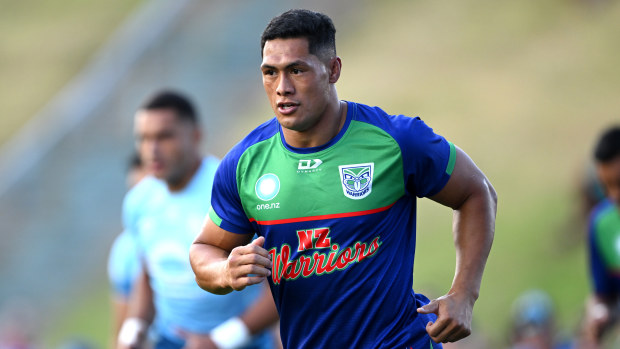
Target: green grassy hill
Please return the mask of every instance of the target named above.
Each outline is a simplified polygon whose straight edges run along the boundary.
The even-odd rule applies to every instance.
[[[500,348],[508,332],[511,302],[523,291],[530,288],[540,288],[550,293],[556,303],[561,326],[569,332],[577,325],[588,284],[576,185],[587,163],[591,146],[601,129],[620,119],[620,69],[616,66],[620,58],[620,4],[615,2],[566,0],[501,2],[474,0],[455,2],[388,0],[366,4],[356,22],[336,24],[338,31],[338,49],[343,61],[343,72],[338,87],[340,98],[383,107],[388,112],[420,116],[437,131],[468,152],[489,177],[499,194],[499,209],[495,242],[488,264],[475,314],[476,329]],[[451,212],[427,200],[420,200],[418,240],[414,287],[432,297],[440,296],[449,289],[454,269],[454,252],[451,239]],[[84,301],[45,336],[48,346],[54,346],[71,334],[82,334],[102,347],[107,345],[109,311],[105,285],[84,296]],[[64,66],[77,66],[66,58],[57,58],[56,63],[23,76],[19,82],[42,89],[38,99],[24,94],[11,103],[0,103],[3,115],[31,115],[72,74],[67,71],[53,83],[47,81],[61,60]],[[135,2],[115,1],[96,11],[110,10],[110,18],[118,18]],[[261,94],[250,109],[262,120],[269,107]],[[99,39],[92,39],[74,57],[83,63]],[[19,20],[0,10],[0,16],[12,19],[0,20],[1,26],[17,25]],[[45,44],[51,57],[76,48],[61,48]],[[22,8],[23,20],[45,23],[50,19],[40,13],[41,18],[27,16]],[[14,40],[24,45],[40,37],[34,35]],[[21,58],[25,64],[30,59],[43,59],[32,53]],[[79,12],[65,20],[91,18]],[[34,27],[21,30],[22,36],[38,29],[34,23]],[[19,6],[4,0],[3,8]],[[25,107],[15,109],[20,97]],[[78,2],[72,1],[66,7],[77,8]],[[57,11],[50,1],[47,11]],[[15,85],[19,89],[35,88]]]

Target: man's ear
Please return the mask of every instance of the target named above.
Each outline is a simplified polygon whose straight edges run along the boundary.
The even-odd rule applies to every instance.
[[[329,82],[333,84],[337,82],[339,79],[341,71],[342,65],[341,58],[337,56],[331,59],[330,58],[329,66],[328,66],[330,73],[329,78]]]

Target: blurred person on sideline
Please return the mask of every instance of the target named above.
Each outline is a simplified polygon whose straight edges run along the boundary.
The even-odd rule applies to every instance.
[[[487,339],[483,337],[480,333],[476,331],[475,326],[473,326],[472,333],[471,335],[467,337],[456,342],[442,343],[444,349],[492,349],[493,347],[488,343]]]
[[[586,302],[583,330],[584,339],[590,348],[597,348],[611,328],[616,326],[619,312],[620,280],[620,126],[614,126],[604,131],[596,143],[593,156],[596,163],[596,169],[597,175],[605,190],[606,199],[594,207],[590,215],[587,244],[589,252],[590,275],[592,282],[592,291]]]
[[[268,330],[278,319],[274,303],[265,282],[242,292],[223,296],[208,293],[197,286],[189,261],[189,248],[197,233],[209,208],[213,179],[219,160],[213,156],[204,157],[200,154],[201,132],[198,116],[192,103],[183,95],[174,91],[160,91],[146,101],[134,116],[134,131],[138,152],[148,174],[126,194],[123,206],[123,218],[125,229],[135,236],[143,264],[132,291],[127,318],[122,325],[117,342],[119,348],[139,348],[143,346],[147,331],[151,323],[157,336],[154,345],[155,349],[180,348],[272,348],[275,340]]]
[[[127,231],[122,231],[114,240],[110,249],[107,268],[109,281],[112,289],[112,306],[114,338],[117,338],[120,328],[126,317],[132,286],[140,270],[140,259],[135,235]],[[143,166],[138,153],[134,153],[130,158],[126,179],[127,188],[130,189],[138,183],[147,174]]]
[[[546,292],[536,289],[525,291],[514,302],[512,306],[512,319],[510,341],[510,349],[570,349],[575,347],[572,342],[558,335],[554,305],[552,299]]]
[[[483,272],[493,239],[496,208],[496,193],[486,177],[463,151],[435,133],[419,118],[389,115],[377,107],[339,100],[335,86],[340,76],[342,63],[336,54],[334,25],[328,16],[308,10],[290,10],[272,19],[261,37],[261,47],[263,84],[275,116],[254,130],[226,155],[216,173],[211,209],[203,229],[189,252],[199,286],[215,294],[229,294],[268,279],[280,316],[280,332],[284,348],[442,348],[440,342],[453,342],[470,335],[473,306],[478,297]],[[415,241],[416,197],[428,197],[454,210],[454,234],[457,257],[456,271],[452,286],[446,295],[432,301],[412,290]],[[261,236],[252,242],[255,233]]]
[[[582,216],[584,220],[588,220],[590,214],[595,206],[606,198],[604,189],[597,174],[595,164],[589,162],[585,169],[579,190],[582,198],[581,209]]]
[[[3,302],[0,311],[0,349],[32,349],[40,347],[39,342],[42,325],[39,320],[39,312],[36,307],[30,300],[23,298],[11,298]]]

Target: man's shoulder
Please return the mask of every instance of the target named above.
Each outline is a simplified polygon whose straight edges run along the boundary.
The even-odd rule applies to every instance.
[[[591,223],[597,230],[603,227],[611,225],[615,227],[620,225],[620,211],[616,205],[609,199],[605,199],[596,205],[592,210],[590,215],[590,219]]]
[[[411,116],[403,114],[392,114],[386,111],[382,108],[378,106],[372,106],[360,103],[349,102],[349,108],[353,108],[353,120],[374,125],[385,130],[391,130],[395,132],[406,130],[409,132],[413,129],[426,125],[419,116]]]
[[[213,176],[221,161],[218,157],[212,155],[208,155],[203,157],[198,175],[202,181],[213,181]]]
[[[154,198],[167,190],[166,184],[162,181],[150,175],[143,178],[143,179],[127,192],[124,199],[124,205],[127,207],[138,207],[143,206],[143,204],[150,201]]]
[[[217,157],[213,155],[207,155],[203,157],[202,161],[203,165],[208,167],[208,168],[212,167],[216,167],[219,165],[220,161],[221,160]]]
[[[590,220],[594,222],[599,220],[606,216],[614,213],[615,205],[610,200],[606,198],[597,203],[590,211]]]
[[[357,103],[350,103],[349,106],[353,112],[352,122],[357,122],[357,125],[362,125],[380,130],[384,134],[386,134],[393,139],[403,148],[419,150],[424,149],[431,145],[436,144],[439,135],[418,116],[411,116],[404,114],[390,114],[379,107],[366,105]]]

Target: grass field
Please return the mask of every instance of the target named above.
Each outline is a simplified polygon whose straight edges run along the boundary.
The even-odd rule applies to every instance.
[[[530,288],[540,288],[550,293],[556,303],[561,327],[569,332],[577,325],[588,286],[582,232],[577,215],[578,198],[575,187],[586,165],[592,144],[602,128],[620,120],[620,69],[616,66],[620,58],[620,6],[617,2],[568,0],[495,2],[487,0],[470,0],[454,2],[388,0],[368,5],[358,23],[337,23],[339,53],[343,60],[343,72],[338,87],[340,98],[384,107],[388,112],[420,116],[437,131],[468,152],[489,177],[499,194],[499,209],[495,242],[488,264],[475,314],[475,328],[499,348],[505,343],[512,301],[522,292]],[[47,44],[14,59],[23,65],[24,76],[0,64],[1,74],[16,82],[13,86],[0,85],[0,96],[7,96],[10,88],[19,91],[40,90],[33,95],[23,92],[9,101],[0,103],[2,115],[22,115],[11,122],[0,119],[0,132],[15,128],[40,107],[87,59],[110,29],[136,1],[111,1],[94,10],[78,1],[68,1],[63,12],[50,0],[34,12],[23,3],[3,1],[12,12],[0,11],[0,40],[15,46],[26,45],[38,40]],[[427,200],[420,200],[418,239],[414,287],[436,297],[448,290],[454,271],[454,252],[451,240],[451,212]],[[101,347],[106,346],[109,320],[105,283],[103,279],[100,287],[96,287],[44,337],[48,347],[54,346],[72,335],[79,335]],[[51,45],[59,39],[41,39],[60,17],[65,21],[84,21],[92,15],[98,13],[94,26],[99,35],[92,38],[77,38],[61,45],[82,44],[78,47]],[[5,30],[25,21],[20,37],[11,38]],[[71,26],[63,24],[57,38],[71,36]],[[254,110],[266,111],[264,97],[259,95]],[[42,48],[50,53],[47,59],[37,54]],[[60,55],[72,51],[69,57]]]

